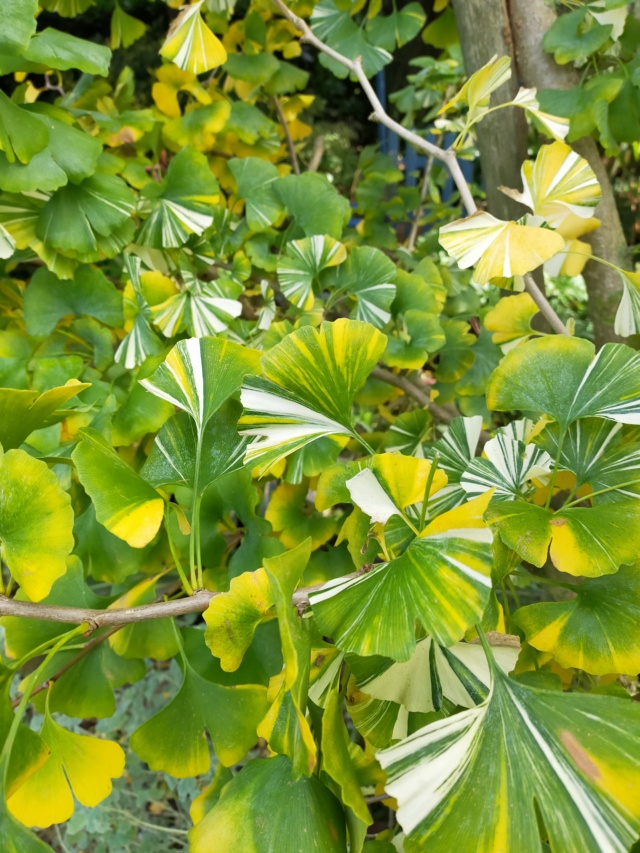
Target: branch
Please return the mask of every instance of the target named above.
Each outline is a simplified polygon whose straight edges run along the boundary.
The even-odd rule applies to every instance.
[[[449,424],[458,414],[457,410],[453,406],[447,407],[441,406],[431,401],[428,393],[421,388],[407,376],[400,374],[396,374],[380,366],[375,366],[371,373],[372,377],[400,389],[430,411],[436,419],[444,423]]]
[[[300,175],[301,173],[297,154],[291,132],[279,99],[277,96],[273,96],[273,100],[280,123],[283,129],[293,170],[296,175]]]
[[[370,119],[380,123],[424,153],[445,164],[459,193],[463,205],[470,216],[477,211],[477,206],[453,149],[444,149],[432,143],[395,121],[388,115],[363,70],[361,57],[351,60],[333,49],[317,38],[305,21],[290,10],[283,0],[272,0],[273,3],[288,20],[302,33],[301,41],[310,44],[346,68],[357,78],[373,109]],[[568,331],[530,275],[525,277],[525,288],[553,329],[560,334],[569,335]]]

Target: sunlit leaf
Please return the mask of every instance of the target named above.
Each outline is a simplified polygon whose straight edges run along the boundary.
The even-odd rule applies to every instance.
[[[484,325],[487,330],[493,333],[492,338],[493,342],[500,345],[504,353],[527,340],[532,336],[539,334],[532,326],[531,322],[539,310],[529,293],[520,293],[501,298],[498,302],[484,317]]]
[[[222,43],[211,31],[200,13],[205,0],[184,6],[178,16],[173,22],[160,52],[163,57],[173,62],[181,69],[190,71],[199,75],[223,64],[227,58],[227,53]]]
[[[0,446],[6,450],[16,448],[35,430],[45,428],[62,420],[70,411],[63,408],[68,401],[90,386],[88,383],[81,383],[76,380],[71,380],[63,386],[50,389],[39,395],[37,391],[22,390],[7,388],[0,388]]]
[[[473,459],[462,476],[461,485],[465,492],[472,497],[482,494],[491,489],[495,489],[495,497],[515,498],[520,497],[533,489],[531,481],[535,479],[546,481],[550,476],[553,466],[553,460],[545,451],[533,444],[525,444],[504,434],[499,434],[484,445],[482,458]]]
[[[306,310],[313,306],[314,296],[312,287],[324,269],[340,264],[346,259],[346,250],[342,244],[328,237],[314,236],[287,244],[278,262],[278,279],[283,294],[296,306]]]

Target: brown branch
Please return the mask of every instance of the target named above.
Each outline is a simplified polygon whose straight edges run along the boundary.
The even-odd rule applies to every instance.
[[[301,173],[297,154],[291,132],[280,101],[277,96],[273,96],[273,100],[280,123],[283,129],[290,158],[293,170],[296,175],[300,175]]]
[[[371,373],[372,377],[402,390],[407,394],[432,413],[436,419],[447,424],[460,414],[453,406],[443,406],[431,401],[429,394],[418,385],[405,375],[397,374],[381,366],[375,366]]]
[[[289,21],[302,33],[301,41],[312,45],[319,51],[326,54],[347,69],[357,78],[373,109],[370,119],[380,123],[421,151],[445,164],[460,195],[461,200],[469,215],[477,211],[477,206],[453,148],[444,149],[432,143],[395,121],[388,115],[363,70],[361,56],[352,61],[317,38],[305,21],[290,10],[283,0],[272,0],[272,2]],[[525,289],[533,298],[541,313],[555,331],[568,336],[568,331],[531,276],[527,274],[524,278]]]

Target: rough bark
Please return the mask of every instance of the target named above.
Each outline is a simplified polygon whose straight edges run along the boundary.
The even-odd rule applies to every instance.
[[[560,66],[542,49],[542,38],[556,18],[555,12],[545,4],[544,0],[508,0],[516,70],[520,83],[526,87],[568,89],[578,85],[579,77],[572,65]],[[618,266],[628,267],[627,245],[609,178],[596,142],[589,136],[572,143],[573,148],[588,161],[595,173],[602,189],[602,199],[595,211],[602,225],[585,238],[590,240],[594,254]],[[584,275],[588,293],[588,309],[594,328],[595,341],[598,346],[617,339],[613,331],[614,318],[622,293],[621,278],[615,271],[591,261],[585,268]]]
[[[499,186],[520,187],[520,170],[522,162],[527,159],[527,126],[523,111],[516,109],[505,109],[489,115],[476,126],[477,140],[489,211],[497,217],[505,219],[520,218],[526,211],[524,207],[500,192]],[[506,0],[452,0],[459,32],[466,72],[469,76],[495,56],[514,56]],[[518,89],[517,78],[515,72],[510,80],[492,95],[492,105],[508,102],[513,99]]]

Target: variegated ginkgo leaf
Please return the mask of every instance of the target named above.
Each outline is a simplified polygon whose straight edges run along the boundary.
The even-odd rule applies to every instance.
[[[382,655],[400,661],[409,660],[416,646],[415,625],[418,620],[437,643],[447,646],[459,640],[467,629],[479,620],[487,605],[491,588],[491,535],[482,518],[492,493],[487,494],[438,517],[421,532],[402,555],[355,578],[331,581],[310,595],[314,618],[324,636],[330,637],[341,650],[365,656]]]
[[[276,315],[276,308],[275,295],[267,280],[263,279],[260,283],[260,288],[263,300],[263,305],[260,310],[257,327],[262,331],[267,331],[270,327]]]
[[[443,438],[425,447],[425,455],[433,461],[438,453],[438,466],[447,474],[448,482],[429,502],[427,518],[431,518],[458,506],[467,500],[467,495],[460,483],[461,479],[469,464],[476,454],[482,428],[482,416],[477,415],[472,417],[460,417],[453,420]]]
[[[526,444],[505,434],[498,434],[486,443],[483,450],[485,457],[473,459],[462,476],[461,486],[470,497],[482,494],[490,489],[495,489],[494,496],[498,498],[513,498],[521,496],[532,490],[531,479],[541,479],[546,482],[553,466],[553,460],[545,451],[533,444]]]
[[[538,690],[511,681],[494,663],[492,692],[482,705],[428,725],[377,756],[387,774],[386,791],[399,802],[398,819],[406,834],[405,849],[438,853],[472,850],[476,853],[542,850],[541,825],[554,851],[582,851],[590,853],[625,853],[636,840],[640,829],[640,758],[628,745],[640,741],[640,716],[629,700],[601,696]]]
[[[557,335],[529,341],[510,351],[502,360],[490,378],[487,390],[487,406],[494,411],[528,411],[546,415],[565,428],[578,419],[589,417],[598,417],[629,424],[640,424],[640,354],[623,344],[607,344],[594,356],[594,344],[582,339]]]
[[[161,330],[166,337],[173,337],[184,322],[194,337],[215,336],[228,328],[230,322],[242,314],[242,306],[239,301],[228,296],[217,281],[204,282],[188,271],[182,269],[181,274],[185,288],[152,308],[153,321]]]
[[[538,91],[534,88],[520,88],[512,104],[520,107],[537,120],[542,126],[547,134],[559,142],[563,142],[569,131],[570,124],[569,119],[549,114],[541,110],[540,105],[536,96]]]
[[[530,272],[563,249],[566,241],[556,232],[547,228],[522,225],[516,222],[499,220],[487,212],[481,211],[440,228],[439,237],[440,243],[451,256],[455,258],[460,268],[465,269],[475,266],[473,278],[477,284],[486,284],[494,278],[509,278]]]
[[[258,352],[223,339],[206,337],[182,340],[172,349],[165,360],[149,378],[141,380],[141,384],[150,392],[189,413],[196,423],[199,437],[215,411],[233,394],[239,389],[246,375],[258,369],[260,357]]]
[[[528,642],[536,649],[551,653],[557,662],[565,668],[574,667],[596,675],[619,673],[635,676],[640,670],[640,565],[622,566],[615,575],[586,580],[576,588],[576,596],[570,600],[554,602],[540,602],[520,608],[515,616],[517,623],[525,633]]]
[[[346,257],[346,248],[339,242],[322,234],[287,243],[284,253],[278,261],[278,279],[283,295],[296,306],[305,310],[312,307],[314,298],[313,286],[322,270],[343,263]]]
[[[12,236],[2,224],[0,224],[0,259],[7,259],[11,257],[15,251],[16,245],[14,238]]]
[[[310,326],[305,326],[289,335],[261,357],[265,378],[254,378],[245,382],[240,398],[246,411],[240,421],[243,434],[257,437],[249,446],[245,459],[246,464],[258,464],[264,472],[274,463],[320,436],[343,435],[358,437],[353,425],[351,410],[354,396],[363,384],[385,349],[386,337],[369,324],[340,318],[332,323],[324,322],[318,330]]]
[[[187,145],[171,159],[163,184],[152,182],[144,187],[141,195],[145,197],[140,212],[149,214],[137,234],[136,242],[143,246],[159,249],[183,246],[191,234],[201,235],[213,222],[212,206],[220,199],[218,184],[210,169],[206,157],[200,152]]]
[[[614,326],[614,330],[618,335],[626,337],[640,333],[640,272],[632,272],[620,270],[623,286],[623,295],[616,314]]]
[[[501,189],[509,196],[524,205],[554,228],[558,228],[570,213],[582,218],[593,217],[593,209],[599,202],[601,195],[600,185],[589,163],[564,142],[553,142],[540,148],[535,161],[524,161],[521,172],[523,187],[521,192],[505,188]]]
[[[397,663],[390,659],[377,657],[364,658],[348,655],[347,660],[353,676],[348,698],[349,713],[356,727],[375,747],[382,748],[388,746],[391,740],[404,739],[415,727],[412,723],[414,716],[440,710],[445,700],[464,708],[471,708],[480,703],[487,697],[491,683],[490,670],[482,645],[466,643],[456,643],[450,648],[439,646],[428,636],[418,641],[415,651],[407,662]],[[496,662],[505,673],[511,672],[515,666],[520,647],[517,637],[505,637],[505,644],[491,646]]]
[[[115,353],[115,362],[123,364],[126,369],[130,370],[142,364],[148,356],[159,354],[162,350],[162,343],[151,328],[150,322],[152,317],[152,312],[142,292],[141,281],[141,260],[137,256],[126,254],[124,258],[125,266],[134,291],[135,302],[125,299],[125,310],[128,304],[131,311],[136,312],[130,331],[126,334]]]
[[[492,339],[494,343],[500,345],[502,350],[505,354],[511,349],[532,337],[541,334],[531,326],[531,321],[539,310],[529,293],[520,293],[501,298],[498,302],[484,317],[484,327],[492,333]]]
[[[431,422],[429,412],[425,409],[414,409],[413,411],[401,413],[389,427],[388,439],[389,445],[386,449],[390,452],[397,452],[425,459],[424,444]]]
[[[382,251],[371,247],[355,247],[351,251],[347,260],[326,277],[327,286],[334,291],[356,298],[357,304],[351,315],[356,319],[371,323],[378,328],[383,328],[391,317],[391,307],[396,295],[396,288],[394,283],[396,276],[396,266]]]
[[[227,53],[223,45],[206,24],[200,13],[205,0],[200,0],[192,4],[183,6],[181,12],[172,24],[160,52],[163,57],[173,62],[180,68],[198,75],[224,64],[227,58]]]
[[[547,451],[554,459],[558,457],[560,469],[572,472],[576,478],[576,489],[588,484],[593,492],[611,489],[603,494],[598,495],[593,499],[596,504],[600,504],[618,501],[622,498],[640,498],[640,443],[622,441],[622,424],[598,418],[584,418],[573,423],[567,430],[561,445],[559,445],[560,431],[557,423],[548,424],[535,440],[536,444]]]
[[[439,110],[441,114],[458,105],[466,105],[469,111],[467,120],[470,125],[479,120],[489,107],[490,97],[492,93],[511,78],[511,60],[508,56],[498,58],[495,54],[487,63],[471,75],[459,91]]]

